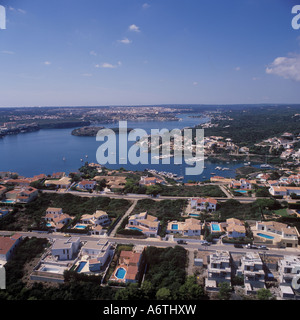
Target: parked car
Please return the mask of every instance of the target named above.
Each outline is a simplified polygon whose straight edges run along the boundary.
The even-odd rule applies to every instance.
[[[257,249],[259,248],[255,245],[251,244],[247,244],[245,247],[248,249]]]
[[[187,244],[187,242],[183,240],[178,240],[177,243],[180,244]]]
[[[241,244],[234,244],[234,247],[237,248],[243,248],[245,247]]]
[[[258,249],[263,250],[268,250],[268,248],[266,246],[262,245],[258,247]]]
[[[207,242],[208,241],[203,241],[201,244],[201,245],[206,246],[210,246],[211,243]]]

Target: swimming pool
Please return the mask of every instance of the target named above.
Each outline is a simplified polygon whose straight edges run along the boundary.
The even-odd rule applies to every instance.
[[[47,227],[51,227],[51,223],[47,223],[46,225]]]
[[[136,230],[142,232],[142,230],[136,227],[129,227],[129,229],[134,230]]]
[[[172,224],[172,228],[171,226],[172,230],[178,230],[178,224]]]
[[[119,267],[116,272],[115,274],[116,278],[120,279],[124,279],[126,272],[126,270],[124,268],[120,267]]]
[[[76,225],[75,228],[78,229],[84,229],[87,227],[84,225]]]
[[[221,231],[220,228],[221,227],[217,224],[211,224],[211,227],[212,231]]]
[[[77,267],[76,272],[78,272],[78,273],[82,271],[82,270],[86,264],[88,262],[84,261],[81,261],[79,264],[78,269]]]
[[[13,200],[3,200],[0,202],[5,203],[14,203],[17,201]]]
[[[257,233],[258,236],[268,239],[275,239],[273,238],[275,237],[271,236],[261,233]]]
[[[245,190],[236,189],[235,191],[234,189],[234,192],[245,193],[247,193],[247,191]]]
[[[199,217],[199,214],[194,214],[190,213],[189,216],[198,217]]]

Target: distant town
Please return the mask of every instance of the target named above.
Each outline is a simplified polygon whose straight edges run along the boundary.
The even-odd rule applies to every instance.
[[[293,128],[261,135],[254,143],[250,138],[243,143],[234,136],[228,137],[227,121],[236,126],[241,110],[231,110],[223,113],[216,111],[204,114],[211,119],[201,125],[207,134],[204,141],[205,158],[224,159],[225,163],[231,163],[242,157],[244,165],[236,170],[235,177],[222,176],[229,169],[217,163],[207,180],[183,182],[181,177],[167,170],[161,171],[149,168],[143,171],[135,171],[124,168],[110,169],[103,165],[85,160],[76,172],[43,172],[29,177],[10,171],[0,172],[0,266],[6,269],[6,290],[0,291],[0,297],[6,299],[54,299],[81,298],[80,292],[85,292],[85,298],[127,300],[134,299],[175,300],[179,299],[210,300],[295,300],[300,299],[299,268],[300,193],[299,146],[300,132]],[[132,119],[143,114],[145,118],[175,120],[174,115],[178,113],[178,108],[164,107],[162,116],[160,108],[143,107],[137,112],[132,112],[132,108],[121,109]],[[97,111],[92,109],[77,109],[76,121],[88,121],[90,125],[105,113],[107,121],[117,121],[123,119],[116,107],[111,114],[106,108]],[[23,115],[8,115],[1,127],[4,136],[21,129],[19,120],[26,129],[26,111]],[[41,125],[36,117],[37,124],[29,122],[27,128]],[[63,107],[58,113],[63,120],[66,111]],[[52,116],[46,111],[42,117],[48,121]],[[291,116],[298,120],[297,114],[291,109]],[[71,290],[76,285],[79,290],[76,294]]]

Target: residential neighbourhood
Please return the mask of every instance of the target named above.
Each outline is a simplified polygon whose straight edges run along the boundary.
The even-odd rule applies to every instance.
[[[297,256],[299,245],[299,232],[298,225],[294,223],[300,214],[297,203],[300,188],[298,171],[283,171],[276,179],[272,172],[255,173],[247,177],[235,179],[215,176],[205,183],[189,183],[183,184],[185,188],[196,188],[201,190],[209,185],[223,192],[223,197],[217,197],[208,192],[205,196],[167,197],[146,194],[126,194],[125,190],[128,186],[128,178],[136,183],[137,188],[149,188],[160,185],[168,188],[165,173],[156,172],[140,173],[112,170],[86,163],[82,170],[68,175],[63,172],[59,172],[49,175],[41,174],[31,178],[21,177],[14,173],[2,173],[0,182],[1,212],[0,221],[9,223],[8,217],[21,216],[30,217],[21,213],[26,211],[40,199],[44,199],[43,209],[39,210],[32,227],[23,227],[20,233],[11,232],[11,236],[0,236],[1,263],[4,267],[14,256],[14,252],[26,237],[38,235],[48,240],[48,245],[28,272],[28,278],[31,283],[46,283],[51,286],[67,283],[70,276],[96,277],[101,287],[124,288],[134,283],[142,287],[151,266],[151,259],[147,258],[149,247],[165,248],[178,246],[184,249],[188,258],[186,265],[187,275],[196,276],[198,285],[203,287],[205,294],[211,299],[216,299],[223,291],[224,283],[229,286],[232,297],[257,299],[262,289],[269,293],[273,300],[295,300],[300,298],[300,289],[298,285],[298,274],[299,260]],[[74,207],[58,200],[62,197],[94,202],[102,200],[102,205],[93,206],[89,209],[81,205],[79,200]],[[107,200],[114,201],[127,200],[127,207],[117,206],[111,211],[107,205]],[[256,218],[253,220],[249,206],[255,205]],[[181,200],[180,208],[172,209],[171,204]],[[160,213],[160,204],[168,201],[168,206]],[[113,214],[117,208],[122,213],[117,216]],[[260,190],[264,190],[263,196],[259,197]]]

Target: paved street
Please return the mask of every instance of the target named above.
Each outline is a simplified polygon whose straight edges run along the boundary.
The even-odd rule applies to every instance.
[[[300,250],[293,248],[284,248],[286,249],[278,248],[269,248],[269,250],[263,250],[240,248],[236,248],[231,244],[213,244],[209,246],[200,245],[200,241],[188,241],[188,239],[184,239],[187,240],[187,245],[181,245],[187,249],[206,251],[225,250],[234,253],[238,253],[255,252],[264,253],[267,255],[275,255],[279,256],[290,255],[300,255]],[[110,236],[104,238],[112,242],[120,244],[130,244],[150,246],[165,247],[173,247],[179,244],[175,241],[166,241],[154,238],[141,239],[129,238],[122,238]],[[17,232],[23,236],[36,237],[43,238],[47,238],[51,240],[65,238],[64,234],[60,233],[54,233],[26,232]],[[72,235],[76,237],[79,237],[81,241],[97,241],[104,237],[75,234]],[[0,231],[0,235],[9,235],[13,233],[12,231]]]

